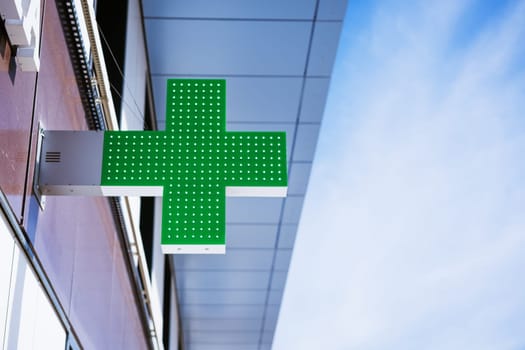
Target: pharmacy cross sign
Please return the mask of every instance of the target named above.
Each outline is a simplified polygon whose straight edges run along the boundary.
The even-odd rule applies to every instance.
[[[203,80],[169,79],[167,87],[166,131],[108,131],[104,133],[101,186],[134,186],[140,194],[140,188],[152,186],[162,188],[163,203],[162,234],[161,242],[164,253],[225,253],[225,196],[285,196],[287,187],[286,136],[284,132],[227,132],[225,116],[225,80]]]

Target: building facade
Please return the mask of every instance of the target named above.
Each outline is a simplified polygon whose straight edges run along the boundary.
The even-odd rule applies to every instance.
[[[7,349],[270,349],[310,171],[347,1],[311,0],[223,2],[220,7],[213,1],[93,0],[1,0],[0,11],[0,255],[0,344]],[[39,163],[53,160],[39,155],[47,130],[163,130],[166,78],[226,78],[228,130],[286,130],[289,186],[287,198],[227,199],[227,242],[226,255],[162,255],[160,244],[161,200],[151,197],[112,197],[42,196],[38,187]]]

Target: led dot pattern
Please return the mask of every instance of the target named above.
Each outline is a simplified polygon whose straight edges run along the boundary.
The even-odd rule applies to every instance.
[[[105,131],[101,185],[110,186],[163,186],[162,244],[225,244],[225,199],[227,186],[287,186],[286,137],[285,132],[227,132],[225,119],[226,87],[225,80],[168,79],[167,86],[166,131]]]

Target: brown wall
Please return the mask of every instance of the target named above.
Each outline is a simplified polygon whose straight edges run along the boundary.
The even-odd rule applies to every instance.
[[[42,122],[46,129],[61,130],[87,130],[87,125],[71,63],[54,0],[45,0],[41,47],[41,65],[39,73],[23,73],[13,68],[10,49],[3,31],[0,35],[0,187],[7,196],[14,212],[31,239],[39,257],[83,346],[88,349],[145,349],[146,345],[144,333],[132,292],[130,277],[127,272],[113,217],[107,199],[103,198],[69,197],[47,197],[45,210],[41,210],[31,192],[38,122]]]
[[[0,186],[9,199],[13,210],[18,217],[22,217],[22,207],[29,143],[32,118],[32,111],[36,74],[17,72],[15,71],[10,49],[4,29],[0,24],[0,154]]]

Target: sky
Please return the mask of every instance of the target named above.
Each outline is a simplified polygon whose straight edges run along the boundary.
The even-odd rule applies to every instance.
[[[404,349],[525,349],[525,1],[479,1],[457,0],[423,1],[397,0],[369,1],[349,0],[331,87],[280,314],[273,349]]]

